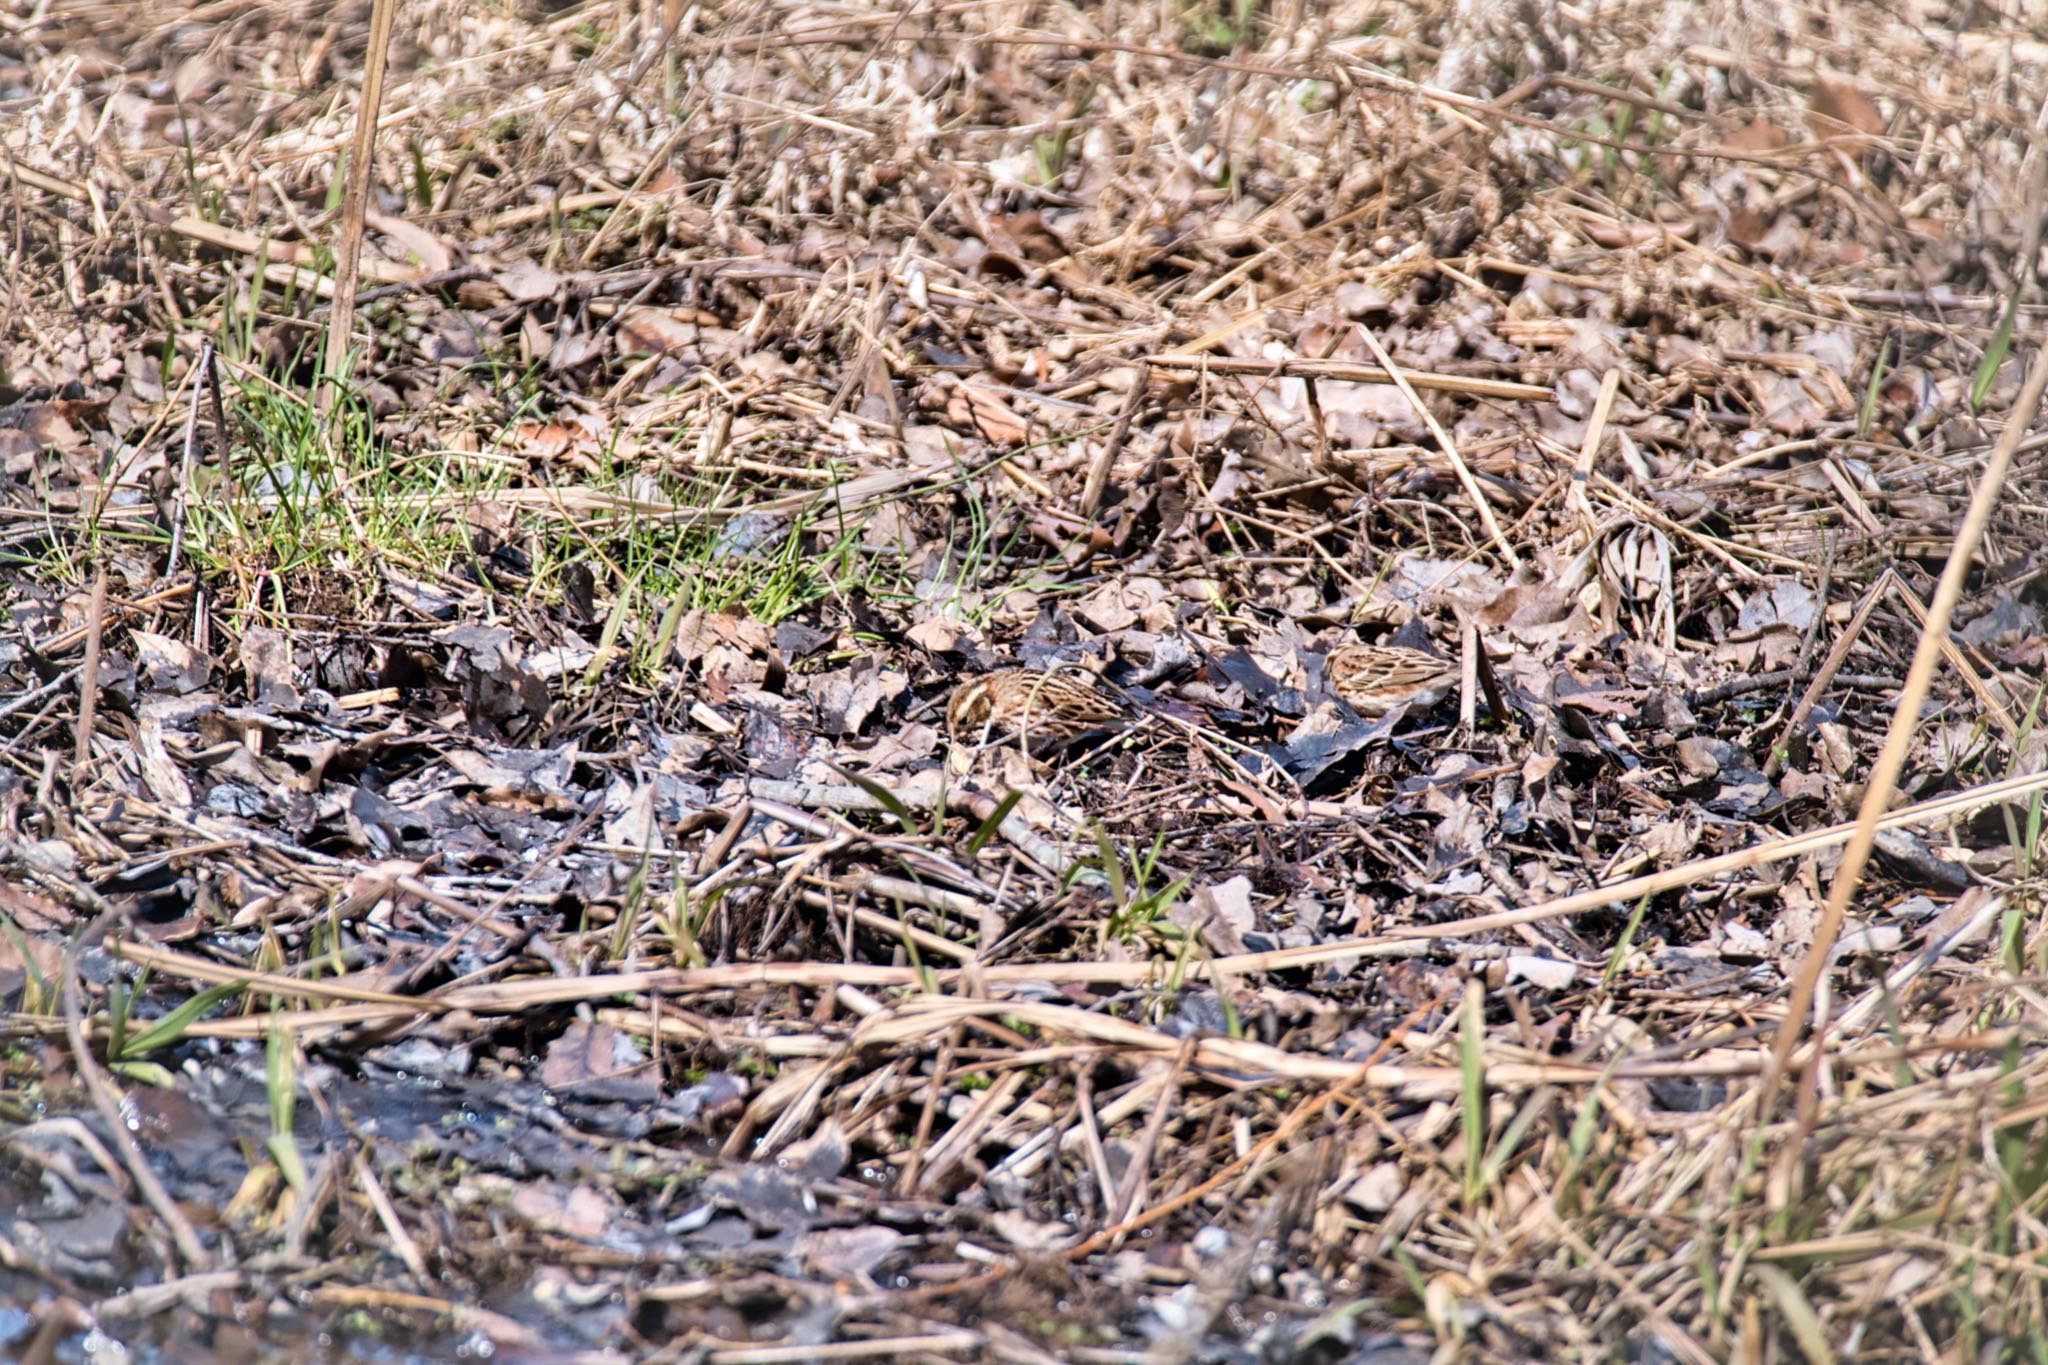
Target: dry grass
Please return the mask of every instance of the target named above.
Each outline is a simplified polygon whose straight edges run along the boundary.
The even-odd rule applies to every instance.
[[[2041,694],[2048,473],[2025,369],[2040,340],[2042,39],[1998,15],[1636,1],[1609,6],[981,3],[909,9],[594,1],[553,12],[400,2],[363,199],[343,194],[371,30],[369,6],[64,5],[0,15],[0,575],[0,984],[8,993],[0,1295],[34,1307],[17,1350],[42,1359],[95,1328],[139,1344],[296,1358],[320,1332],[369,1350],[597,1359],[2022,1359],[2048,1351]],[[1034,758],[1008,736],[945,733],[953,689],[1011,661],[1100,674],[1086,696],[1118,725]],[[1332,702],[1322,660],[1349,641],[1431,650],[1458,673],[1450,695],[1364,718]],[[360,208],[365,256],[337,271],[334,250]]]

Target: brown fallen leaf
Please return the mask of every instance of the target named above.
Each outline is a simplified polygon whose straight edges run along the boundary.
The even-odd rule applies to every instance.
[[[1820,76],[1809,102],[1808,122],[1816,138],[1857,150],[1866,149],[1885,128],[1887,120],[1871,101],[1845,80]]]
[[[955,387],[948,399],[945,410],[949,421],[973,430],[985,439],[998,444],[1021,444],[1029,438],[1029,425],[1016,414],[1001,395],[985,385],[970,381]]]

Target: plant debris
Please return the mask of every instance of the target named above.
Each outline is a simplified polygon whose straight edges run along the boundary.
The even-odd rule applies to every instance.
[[[2048,1113],[2044,840],[2048,445],[2034,436],[2044,184],[2036,39],[1998,11],[1804,10],[1796,32],[1732,4],[1386,5],[659,6],[398,6],[387,54],[364,6],[31,6],[0,24],[0,901],[1,1337],[26,1360],[120,1347],[148,1358],[774,1361],[866,1358],[1114,1361],[2005,1358],[2048,1332],[2038,1284]],[[348,190],[352,141],[376,114],[366,181]]]

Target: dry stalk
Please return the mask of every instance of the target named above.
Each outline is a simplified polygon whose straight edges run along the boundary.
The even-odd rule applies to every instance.
[[[1989,458],[1938,585],[1882,748],[1875,763],[1820,920],[1789,995],[1786,1015],[1773,1042],[1757,1122],[1766,1121],[1775,1105],[1775,1090],[1807,1024],[1806,1018],[1889,805],[1928,692],[1953,613],[2016,450],[2028,430],[2048,385],[2048,346],[2038,353],[2009,415],[2003,436]]]
[[[187,1268],[202,1273],[212,1269],[214,1259],[155,1172],[121,1111],[120,1104],[91,1050],[85,1032],[85,1005],[77,958],[82,945],[93,940],[102,924],[95,922],[69,946],[63,957],[60,994],[64,1015],[63,1026],[78,1077],[119,1150],[130,1177],[165,1226]]]
[[[80,673],[80,695],[74,747],[74,783],[81,785],[89,779],[88,765],[90,761],[98,698],[100,661],[106,615],[107,573],[104,561],[96,559],[88,616],[85,654]]]
[[[387,58],[397,0],[373,0],[370,33],[364,61],[362,92],[356,108],[355,127],[341,208],[341,231],[336,247],[334,291],[326,337],[324,381],[318,398],[323,414],[333,409],[340,389],[350,380],[355,297]]]
[[[1429,408],[1417,395],[1408,377],[1397,367],[1372,329],[1361,324],[1358,333],[1427,427],[1450,462],[1489,537],[1494,543],[1511,569],[1520,569],[1521,560],[1503,534],[1491,506],[1454,441]]]

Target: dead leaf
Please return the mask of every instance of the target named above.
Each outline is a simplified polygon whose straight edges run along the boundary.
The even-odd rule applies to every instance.
[[[130,634],[136,648],[136,661],[151,688],[177,695],[188,694],[204,686],[210,678],[211,661],[183,641],[135,628]]]
[[[833,1279],[852,1279],[872,1285],[872,1273],[908,1240],[905,1235],[883,1226],[870,1226],[823,1230],[806,1234],[796,1240],[793,1253],[814,1273]]]
[[[1795,578],[1778,578],[1761,583],[1744,601],[1737,618],[1736,629],[1743,632],[1761,630],[1776,626],[1803,633],[1812,625],[1819,607],[1818,599],[1813,589]]]
[[[552,298],[561,292],[567,282],[563,277],[530,262],[521,261],[492,275],[492,282],[515,303],[533,303]]]
[[[511,1198],[511,1207],[536,1230],[585,1241],[595,1241],[603,1236],[612,1219],[612,1204],[604,1194],[587,1184],[566,1188],[550,1182],[541,1184],[522,1184],[514,1191]]]
[[[1870,145],[1870,140],[1883,132],[1886,126],[1885,117],[1872,102],[1845,80],[1823,76],[1818,78],[1809,101],[1809,123],[1817,139],[1841,141],[1860,148]]]
[[[1171,920],[1182,929],[1199,932],[1212,951],[1218,955],[1232,955],[1246,951],[1243,935],[1256,929],[1256,917],[1251,903],[1252,885],[1248,877],[1238,875],[1218,884],[1200,886],[1184,904],[1175,906],[1170,913]]]
[[[985,384],[969,381],[955,387],[948,397],[945,410],[948,421],[959,427],[972,430],[985,439],[997,444],[1008,445],[1022,444],[1030,437],[1029,425],[1018,416],[1001,394]]]
[[[573,1023],[549,1046],[540,1071],[540,1082],[553,1092],[582,1099],[650,1103],[660,1098],[653,1063],[642,1054],[632,1040],[607,1024],[577,1022]]]
[[[936,616],[917,622],[905,632],[906,642],[932,653],[942,653],[954,651],[963,637],[971,633],[970,628],[960,621]]]
[[[366,224],[399,244],[414,255],[423,271],[435,273],[444,272],[452,267],[454,259],[453,249],[433,233],[404,219],[370,208],[365,213]]]
[[[1784,130],[1759,117],[1725,139],[1724,144],[1729,150],[1753,153],[1772,153],[1783,149],[1791,143],[1791,137]]]
[[[293,656],[291,636],[269,627],[253,626],[244,630],[239,646],[239,658],[244,670],[246,694],[253,704],[269,707],[290,707],[298,704],[298,694],[292,684]]]
[[[909,684],[907,676],[899,671],[867,668],[849,668],[818,675],[810,680],[808,694],[818,708],[822,726],[830,734],[856,734],[878,707],[907,691]]]

